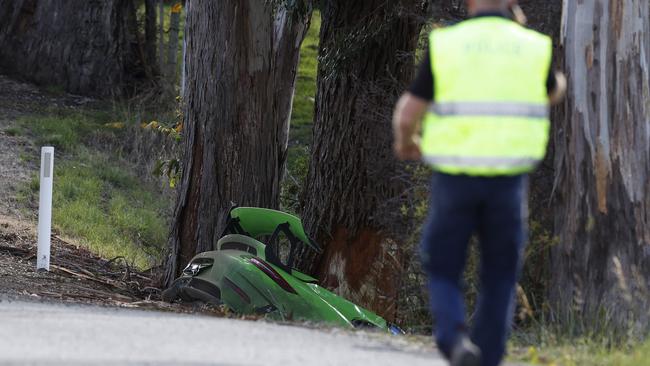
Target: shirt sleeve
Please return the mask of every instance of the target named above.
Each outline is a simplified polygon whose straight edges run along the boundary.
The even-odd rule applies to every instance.
[[[422,62],[419,67],[415,78],[408,89],[409,92],[419,98],[429,101],[433,101],[434,97],[434,78],[432,72],[430,52],[427,52]]]
[[[549,66],[549,72],[547,78],[546,85],[547,91],[547,95],[551,95],[554,91],[555,92],[558,86],[557,80],[552,65],[550,68]],[[551,65],[553,64],[553,53],[555,52],[551,52],[551,57],[550,61]]]
[[[557,80],[554,71],[550,68],[546,83],[547,93],[549,95],[556,91],[557,85]]]

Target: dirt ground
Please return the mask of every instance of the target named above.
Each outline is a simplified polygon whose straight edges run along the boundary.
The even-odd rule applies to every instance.
[[[35,271],[36,247],[37,240],[33,224],[6,217],[0,217],[0,288],[5,295],[15,297],[26,296],[34,298],[52,298],[67,301],[80,300],[94,302],[112,302],[116,303],[137,301],[144,297],[144,292],[156,292],[153,288],[148,291],[143,288],[152,283],[150,279],[138,273],[130,273],[128,267],[119,265],[120,260],[110,261],[95,256],[86,250],[65,242],[56,234],[52,235],[51,273]]]
[[[115,262],[103,269],[101,260],[92,256],[89,252],[71,245],[62,240],[56,235],[52,236],[53,260],[52,272],[48,273],[35,271],[36,224],[37,216],[33,210],[21,208],[16,199],[19,188],[27,183],[33,175],[38,174],[39,151],[31,142],[28,137],[16,132],[16,122],[18,118],[52,107],[74,106],[89,99],[72,96],[51,96],[32,85],[13,80],[0,74],[0,294],[11,297],[28,297],[33,299],[52,298],[67,301],[88,301],[97,302],[134,301],[134,295],[114,286],[109,285],[107,279],[97,280],[94,275],[109,271],[108,267],[115,271]]]
[[[18,300],[36,300],[78,303],[135,308],[142,308],[180,312],[198,312],[224,315],[223,309],[200,304],[170,304],[160,301],[160,291],[156,282],[157,274],[152,270],[141,272],[130,267],[120,258],[109,259],[101,258],[83,248],[67,242],[55,233],[52,237],[52,248],[50,272],[36,271],[36,245],[37,241],[35,223],[20,220],[0,215],[0,297]]]

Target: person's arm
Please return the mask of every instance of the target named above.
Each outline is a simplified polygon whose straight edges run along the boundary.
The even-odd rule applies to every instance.
[[[420,98],[407,91],[399,100],[396,107],[393,118],[394,144],[394,149],[397,156],[400,160],[418,160],[422,157],[419,145],[418,127],[429,105],[429,101]]]
[[[421,156],[419,145],[419,125],[430,103],[434,97],[434,81],[432,71],[430,54],[427,52],[424,57],[417,72],[415,79],[409,87],[407,92],[400,98],[396,106],[393,117],[394,145],[394,149],[398,158],[402,160],[418,160]]]
[[[567,81],[565,75],[561,72],[558,71],[548,77],[553,77],[553,81],[548,89],[549,104],[555,105],[563,101],[566,94],[567,88]]]

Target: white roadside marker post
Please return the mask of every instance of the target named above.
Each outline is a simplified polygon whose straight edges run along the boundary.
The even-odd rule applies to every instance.
[[[54,147],[42,147],[41,152],[40,186],[39,203],[38,239],[37,258],[37,270],[42,270],[49,271],[50,260],[51,232],[52,204],[53,176]]]

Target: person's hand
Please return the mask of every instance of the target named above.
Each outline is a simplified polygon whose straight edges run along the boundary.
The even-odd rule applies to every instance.
[[[555,89],[550,92],[549,97],[549,101],[551,105],[556,105],[563,101],[565,97],[567,89],[567,80],[565,75],[561,72],[555,72],[556,85]]]
[[[428,107],[430,102],[406,92],[399,100],[396,106],[393,118],[393,127],[394,143],[393,147],[396,155],[400,160],[419,160],[421,157],[418,129],[420,122]]]
[[[419,144],[418,138],[413,137],[404,141],[396,140],[394,144],[394,149],[395,153],[398,158],[403,161],[408,160],[420,160],[422,156]]]

